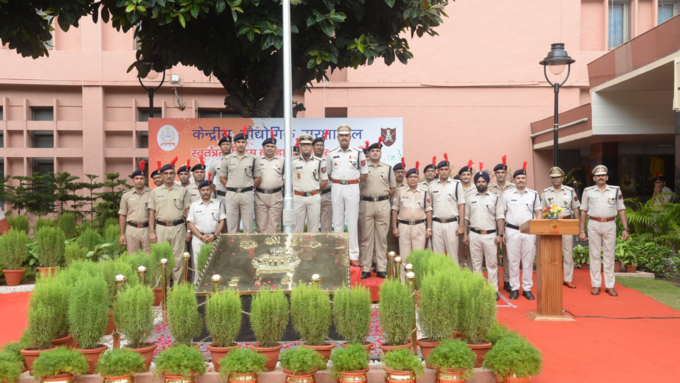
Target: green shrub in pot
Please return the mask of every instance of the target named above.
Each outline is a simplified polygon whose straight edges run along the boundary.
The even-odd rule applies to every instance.
[[[63,231],[57,228],[45,227],[35,234],[36,246],[36,252],[40,266],[43,267],[49,267],[58,266],[64,254],[65,242],[66,238]]]
[[[64,233],[66,239],[70,239],[75,238],[77,231],[77,226],[76,219],[74,213],[67,212],[60,215],[57,221],[56,226],[58,228]]]
[[[177,376],[188,377],[195,375],[203,375],[206,371],[205,361],[202,352],[197,348],[188,346],[184,344],[178,344],[163,351],[155,358],[155,364],[156,368],[154,372],[154,376],[160,376],[164,374]]]
[[[86,260],[85,255],[88,249],[81,248],[77,243],[73,242],[65,245],[64,258],[67,266],[69,266],[73,263],[80,260]]]
[[[366,287],[358,285],[350,289],[346,286],[335,292],[333,299],[333,320],[336,332],[350,343],[358,343],[363,344],[370,330],[371,319],[372,311],[371,306],[372,304],[370,292]]]
[[[23,231],[19,230],[11,230],[0,237],[0,264],[7,270],[19,270],[23,269],[22,266],[28,255],[28,245],[30,241],[27,234]]]
[[[495,299],[496,295],[495,289],[488,283],[482,275],[476,274],[472,274],[468,269],[461,272],[458,306],[457,324],[456,329],[461,332],[462,338],[471,344],[479,344],[485,342],[493,325],[496,323],[496,303]]]
[[[70,348],[64,347],[58,347],[53,350],[47,351],[40,354],[33,364],[32,373],[34,377],[42,378],[65,374],[70,374],[78,376],[86,373],[89,368],[88,363],[84,355]]]
[[[78,341],[80,349],[93,349],[98,347],[100,339],[105,333],[108,320],[108,311],[109,311],[107,287],[105,281],[101,277],[94,277],[81,272],[80,278],[71,291],[68,315],[70,331],[74,339]]]
[[[22,371],[22,363],[20,359],[18,359],[16,355],[11,352],[7,351],[2,351],[0,354],[0,382],[10,383],[14,383],[18,381],[21,375]]]
[[[64,271],[56,271],[55,276],[46,278],[39,278],[36,282],[35,289],[31,295],[30,306],[33,307],[43,306],[50,307],[53,311],[53,319],[51,319],[54,323],[56,334],[55,338],[59,338],[67,335],[69,331],[68,312],[71,289],[67,282]]]
[[[422,332],[430,342],[439,342],[450,337],[456,329],[456,322],[458,301],[459,295],[457,291],[458,287],[457,280],[453,273],[445,272],[437,272],[432,274],[427,275],[421,283],[419,304],[418,307],[418,321]]]
[[[305,347],[289,348],[282,352],[279,358],[282,368],[294,374],[300,374],[313,373],[318,370],[326,368],[326,363],[321,355],[316,351],[310,348]]]
[[[171,333],[176,342],[180,344],[190,345],[195,337],[199,336],[202,330],[202,319],[198,311],[198,306],[193,286],[189,284],[180,284],[174,286],[170,291],[167,299],[168,321]]]
[[[474,374],[474,366],[476,359],[476,355],[465,343],[460,340],[449,340],[447,339],[434,349],[428,357],[427,361],[429,365],[436,369],[441,369],[442,371],[453,370],[462,373],[462,379],[470,379]]]
[[[365,349],[358,343],[351,343],[344,347],[339,347],[334,349],[330,356],[330,360],[332,363],[331,370],[333,378],[339,378],[343,372],[359,371],[368,369],[369,356]]]
[[[34,233],[37,233],[41,228],[46,227],[56,227],[57,222],[53,219],[47,218],[38,217],[33,227]]]
[[[105,377],[122,377],[132,375],[139,372],[145,372],[146,368],[143,357],[139,354],[127,348],[108,350],[101,356],[97,363],[96,373]]]
[[[319,346],[323,345],[328,335],[331,322],[331,304],[328,292],[321,290],[320,286],[316,285],[309,285],[301,282],[293,290],[290,295],[291,317],[293,325],[307,345]]]
[[[398,371],[407,371],[412,372],[415,376],[417,378],[423,375],[424,368],[420,359],[412,354],[409,349],[398,349],[385,353],[382,360],[383,365],[387,368]]]
[[[242,305],[238,291],[228,290],[211,295],[206,303],[205,316],[206,325],[213,339],[212,346],[217,347],[230,347],[240,332],[242,320]]]
[[[6,216],[8,223],[13,230],[22,231],[28,235],[30,229],[30,225],[28,217],[24,215],[20,215],[15,217],[9,215]]]
[[[264,356],[249,348],[236,348],[228,353],[225,357],[219,360],[220,372],[221,377],[226,378],[231,374],[244,374],[257,373],[266,371],[265,366],[268,359]]]
[[[117,328],[125,337],[130,343],[129,347],[137,349],[143,347],[148,337],[153,334],[154,328],[153,324],[154,320],[154,315],[152,306],[154,298],[153,293],[149,287],[140,284],[131,287],[122,292],[114,304],[114,321]]]
[[[139,282],[139,278],[135,270],[131,269],[129,264],[122,257],[118,258],[102,262],[101,261],[104,281],[106,282],[108,295],[108,303],[110,308],[112,308],[118,294],[119,288],[116,283],[116,275],[124,275],[126,280],[124,289],[127,289],[138,284]]]
[[[379,310],[380,322],[385,334],[385,337],[391,346],[404,345],[408,343],[411,332],[415,325],[415,301],[407,286],[403,284],[397,279],[388,279],[381,285]]]
[[[536,348],[524,338],[519,336],[508,336],[497,342],[485,356],[484,367],[494,371],[500,381],[509,376],[519,378],[535,376],[539,374],[542,370],[542,357],[540,351]]]
[[[94,248],[103,242],[103,237],[94,229],[86,229],[81,235],[77,237],[76,242],[79,246],[84,248],[89,251],[94,250]]]
[[[251,305],[250,324],[256,338],[259,342],[259,347],[273,347],[278,345],[278,341],[282,339],[289,321],[289,304],[282,290],[271,290],[264,288],[254,295]]]

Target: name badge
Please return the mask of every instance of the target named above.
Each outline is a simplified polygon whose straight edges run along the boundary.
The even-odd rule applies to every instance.
[[[138,198],[129,198],[130,201],[134,201]]]
[[[593,197],[589,197],[592,199],[598,199],[598,196],[591,196]]]

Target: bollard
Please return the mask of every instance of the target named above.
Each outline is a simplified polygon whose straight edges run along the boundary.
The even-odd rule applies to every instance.
[[[188,252],[184,252],[182,255],[182,257],[184,261],[184,269],[185,283],[189,283],[188,281],[189,261],[191,258],[191,254]]]
[[[406,280],[408,288],[409,293],[415,301],[415,273],[412,271],[407,271],[406,274]],[[417,355],[417,332],[416,313],[415,309],[413,313],[414,319],[414,327],[411,332],[412,350],[412,354]]]
[[[405,280],[403,280],[401,267],[402,259],[399,255],[394,258],[394,263],[395,277],[399,279],[403,284]]]
[[[163,318],[166,323],[167,321],[167,313],[166,309],[167,301],[167,273],[168,259],[164,258],[160,260],[160,263],[163,269],[163,275],[162,298],[162,306]]]
[[[139,266],[137,270],[138,276],[139,274],[140,284],[144,285],[145,283],[145,275],[147,271],[147,268],[144,266]]]
[[[388,251],[387,257],[388,265],[387,263],[388,278],[394,278],[395,274],[394,273],[394,258],[396,257],[396,253],[394,251],[390,251],[389,253]]]
[[[310,284],[313,286],[318,286],[320,287],[321,280],[321,276],[318,274],[313,274],[310,279]]]
[[[214,274],[211,278],[211,282],[213,286],[213,293],[219,293],[220,287],[221,281],[222,283],[222,279],[221,275],[217,274]]]
[[[119,274],[115,276],[115,282],[117,286],[117,296],[119,296],[124,286],[126,279],[125,275],[121,274]],[[114,327],[113,338],[113,344],[112,349],[116,349],[120,348],[120,334],[118,331],[117,327]]]

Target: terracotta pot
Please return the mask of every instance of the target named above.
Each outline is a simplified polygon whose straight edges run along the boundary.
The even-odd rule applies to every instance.
[[[105,335],[112,335],[115,329],[115,324],[113,314],[113,310],[109,310],[108,317],[108,321],[106,329]]]
[[[403,371],[395,370],[385,367],[385,383],[415,383],[416,381],[415,375],[410,371]]]
[[[519,378],[512,376],[507,376],[503,377],[503,382],[506,383],[530,383],[531,379],[531,377],[525,377]]]
[[[213,364],[216,372],[219,372],[220,367],[218,362],[223,358],[232,350],[240,346],[232,342],[232,346],[228,347],[218,347],[210,345],[207,347],[210,352]]]
[[[423,358],[426,362],[426,367],[428,368],[432,368],[430,364],[427,361],[428,356],[429,356],[433,349],[441,344],[441,341],[434,342],[430,341],[427,339],[420,339],[416,342],[420,349]]]
[[[65,374],[61,374],[53,376],[41,378],[41,382],[63,383],[71,383],[75,381],[75,377],[72,374],[69,373]]]
[[[228,381],[230,383],[257,383],[258,379],[258,377],[257,373],[253,373],[243,374],[231,373],[233,374],[229,374]]]
[[[53,266],[49,267],[37,267],[37,269],[39,273],[42,277],[50,277],[54,276],[56,269],[58,269],[58,266]]]
[[[149,371],[150,366],[153,358],[154,352],[157,347],[157,344],[153,343],[155,344],[146,344],[146,346],[141,348],[135,348],[125,347],[141,355],[145,360],[146,371]]]
[[[51,340],[51,344],[56,347],[63,346],[70,346],[73,340],[72,335],[68,334],[64,337],[59,338]]]
[[[491,349],[492,345],[490,342],[485,342],[481,344],[466,344],[477,356],[474,368],[482,367],[483,362],[485,354]]]
[[[338,379],[339,383],[367,383],[367,378],[366,374],[368,371],[368,369],[363,369],[365,370],[353,371],[341,372],[341,376]]]
[[[636,265],[625,265],[625,272],[628,273],[635,273],[638,266]]]
[[[286,383],[315,383],[315,372],[295,373],[285,369],[282,369],[286,375]]]
[[[131,375],[115,377],[113,376],[110,377],[104,376],[104,383],[133,383],[135,382],[135,378],[134,374]]]
[[[413,343],[409,342],[408,344],[402,345],[393,346],[388,344],[382,344],[378,347],[384,352],[382,353],[387,353],[387,352],[399,349],[407,349],[412,347]]]
[[[615,261],[614,266],[614,272],[620,272],[622,267],[622,263],[618,261]]]
[[[250,348],[263,355],[269,359],[264,368],[268,371],[272,371],[276,368],[276,364],[278,360],[280,352],[283,346],[279,343],[277,346],[271,347],[264,347],[250,346]]]
[[[464,370],[457,370],[442,368],[437,368],[436,379],[437,383],[465,382],[465,379],[463,377]]]
[[[361,345],[366,351],[369,355],[374,346],[374,344],[370,342],[366,342],[361,344]],[[342,342],[341,347],[346,348],[348,344],[349,343],[343,343]]]
[[[16,270],[2,269],[3,272],[6,280],[7,286],[16,286],[20,284],[22,278],[24,273],[25,273],[25,270]]]
[[[336,345],[332,343],[324,342],[324,345],[318,346],[309,345],[305,344],[302,344],[302,346],[308,348],[313,349],[322,356],[323,360],[327,362],[333,349],[337,346]]]
[[[179,375],[174,375],[166,373],[162,373],[165,379],[165,383],[194,383],[195,379],[194,374],[191,375],[186,377]]]
[[[452,336],[449,337],[449,339],[454,340],[461,339],[461,332],[457,331],[454,331],[452,335]]]
[[[584,270],[590,270],[590,265],[587,263],[583,264],[581,264],[581,269]]]
[[[162,302],[162,298],[163,294],[162,288],[154,288],[153,291],[154,295],[154,299],[153,306],[160,306]]]
[[[31,373],[32,375],[32,370],[33,362],[38,358],[41,353],[47,351],[53,350],[57,347],[53,347],[51,348],[42,350],[34,349],[24,349],[20,350],[20,352],[24,357],[27,368]]]
[[[82,354],[87,358],[89,367],[88,374],[93,374],[96,369],[96,364],[98,360],[103,353],[108,350],[108,346],[100,345],[101,346],[93,349],[75,349]]]

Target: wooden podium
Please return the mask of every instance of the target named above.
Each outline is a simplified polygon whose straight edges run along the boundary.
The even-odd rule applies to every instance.
[[[537,235],[537,252],[536,256],[537,264],[537,312],[530,312],[526,314],[530,319],[540,321],[575,321],[572,317],[563,312],[563,286],[562,235],[577,235],[579,231],[579,221],[575,219],[532,219],[520,226],[521,233]]]

